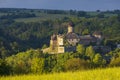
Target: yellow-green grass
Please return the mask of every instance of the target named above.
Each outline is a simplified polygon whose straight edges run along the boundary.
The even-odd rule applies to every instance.
[[[44,75],[46,74],[42,75],[27,75],[13,76],[0,77],[0,80],[120,80],[120,68],[110,68],[106,69],[99,69],[95,70],[81,71],[73,72],[59,73],[48,74]]]

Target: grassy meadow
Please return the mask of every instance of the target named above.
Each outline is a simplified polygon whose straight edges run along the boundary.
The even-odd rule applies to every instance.
[[[4,77],[6,76],[0,77],[0,80],[120,80],[120,68],[108,68],[106,69],[98,69],[94,70],[82,71],[73,72],[59,73],[48,74],[44,75],[46,74],[40,75],[27,75],[13,76],[8,76]]]

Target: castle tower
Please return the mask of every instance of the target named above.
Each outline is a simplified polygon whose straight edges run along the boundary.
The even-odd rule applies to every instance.
[[[68,25],[68,33],[72,33],[73,31],[73,26],[74,26],[72,22],[71,21]]]
[[[58,46],[63,46],[64,45],[63,41],[63,37],[65,36],[58,34],[60,35],[57,35]]]
[[[54,33],[51,37],[50,44],[51,50],[54,50],[57,46],[57,37]]]
[[[57,35],[58,48],[58,53],[64,53],[65,52],[64,45],[64,40],[63,42],[64,38],[63,40],[64,36],[59,34],[60,35]]]

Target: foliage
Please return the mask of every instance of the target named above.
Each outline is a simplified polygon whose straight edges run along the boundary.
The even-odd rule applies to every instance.
[[[9,64],[12,68],[13,72],[10,73],[16,74],[20,74],[25,73],[23,74],[30,73],[32,70],[33,74],[34,72],[38,73],[36,72],[42,73],[42,69],[44,65],[44,59],[42,59],[43,56],[41,52],[40,54],[40,50],[31,50],[33,49],[29,50],[25,52],[20,52],[19,54],[15,55],[12,56],[7,58],[6,60],[7,64]]]
[[[42,48],[43,49],[47,48],[48,47],[45,43]]]
[[[98,53],[96,54],[95,55],[93,59],[93,62],[95,67],[104,67],[106,63],[106,60],[102,58],[102,56]]]
[[[44,59],[42,58],[33,58],[31,62],[31,72],[36,73],[43,73],[44,67]]]
[[[111,59],[113,60],[111,61],[109,66],[113,67],[117,66],[115,67],[120,66],[120,57],[119,57],[115,59]]]
[[[11,73],[10,74],[11,70],[11,67],[7,64],[5,60],[0,59],[0,75],[10,75]]]
[[[67,71],[71,70],[72,71],[79,70],[83,70],[87,68],[88,64],[87,62],[78,58],[73,58],[68,60],[67,60],[65,64],[65,68]]]
[[[85,52],[86,56],[90,57],[91,61],[92,60],[95,54],[95,52],[92,46],[90,46],[86,48],[86,54]]]
[[[77,51],[78,53],[83,55],[85,52],[85,47],[82,45],[78,44],[77,47]]]
[[[0,19],[12,19],[21,18],[25,18],[36,17],[36,15],[35,14],[23,13],[17,13],[19,14],[11,13],[13,14],[9,14],[1,16],[0,15]]]

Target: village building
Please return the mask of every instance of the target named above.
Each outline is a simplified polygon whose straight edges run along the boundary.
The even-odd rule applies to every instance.
[[[53,54],[58,53],[71,52],[72,50],[72,52],[76,51],[76,48],[77,44],[81,44],[86,46],[87,45],[94,44],[99,45],[102,39],[102,37],[101,33],[97,33],[96,31],[93,35],[79,35],[75,33],[74,32],[74,28],[73,30],[74,25],[71,23],[69,23],[68,26],[68,31],[65,35],[59,34],[53,34],[51,37],[50,43],[50,47],[46,49],[43,50],[44,54],[46,52]]]

